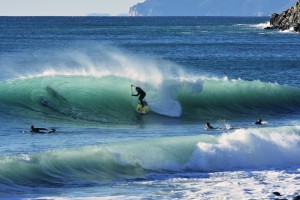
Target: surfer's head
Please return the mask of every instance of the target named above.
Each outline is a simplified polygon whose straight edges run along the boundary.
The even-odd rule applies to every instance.
[[[256,124],[262,124],[262,119],[259,118],[255,123]]]
[[[206,129],[213,129],[213,128],[208,121],[207,123],[206,121]]]

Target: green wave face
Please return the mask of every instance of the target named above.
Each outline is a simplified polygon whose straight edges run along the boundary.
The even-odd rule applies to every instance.
[[[39,52],[35,58],[26,54],[24,62],[20,63],[7,62],[3,70],[10,68],[11,63],[16,64],[18,70],[11,69],[13,79],[0,81],[0,117],[18,116],[22,119],[52,120],[65,124],[69,122],[79,124],[93,123],[100,124],[137,124],[137,122],[148,123],[167,123],[175,119],[183,123],[193,121],[213,119],[224,119],[272,116],[299,113],[300,99],[300,89],[276,84],[257,81],[231,80],[224,78],[212,78],[186,71],[174,63],[154,58],[138,57],[106,45],[98,47],[91,45],[93,47],[72,50],[67,49],[50,54]],[[149,103],[150,111],[145,117],[138,114],[135,109],[139,101],[137,97],[132,97],[131,94],[135,92],[131,85],[139,86],[147,92],[145,100]],[[21,74],[17,77],[15,73]]]
[[[181,91],[177,97],[183,106],[184,116],[190,117],[193,116],[199,116],[197,117],[205,116],[209,118],[228,118],[245,116],[244,117],[249,116],[283,114],[293,113],[298,111],[299,105],[300,90],[296,88],[258,81],[228,80],[223,80],[219,79],[217,80],[210,80],[202,81],[202,85],[201,92],[195,93],[190,88],[186,88]]]
[[[104,76],[100,77],[84,76],[59,76],[50,76],[36,77],[21,79],[16,79],[0,83],[0,101],[3,113],[13,115],[19,115],[24,117],[38,119],[42,117],[49,118],[60,121],[77,121],[116,124],[134,124],[140,115],[134,110],[138,102],[138,97],[132,97],[131,94],[136,92],[131,88],[131,84],[136,81],[129,78],[114,76]],[[203,119],[212,118],[231,118],[243,116],[257,116],[257,114],[283,114],[296,112],[300,104],[300,89],[257,81],[250,82],[241,80],[205,79],[199,79],[192,80],[181,80],[173,79],[165,80],[158,85],[152,85],[149,83],[143,83],[143,88],[147,93],[146,100],[148,101],[151,112],[147,116],[149,122],[160,121],[165,118]]]
[[[24,79],[18,79],[7,82],[1,84],[0,89],[3,95],[0,100],[2,105],[8,105],[7,112],[16,113],[12,110],[18,110],[20,115],[25,115],[29,117],[37,118],[40,116],[46,116],[55,118],[59,120],[64,119],[73,119],[111,123],[116,119],[121,122],[130,122],[130,119],[135,115],[134,110],[135,103],[131,97],[130,82],[128,79],[112,77],[94,78],[96,77],[81,77],[83,76],[73,77],[58,76],[56,77],[40,77]]]
[[[8,156],[2,155],[0,162],[0,192],[3,187],[10,186],[15,189],[18,186],[56,186],[81,183],[101,183],[109,181],[144,179],[151,179],[151,175],[155,174],[158,177],[165,174],[172,175],[172,172],[182,172],[186,173],[203,172],[208,172],[250,169],[253,168],[267,169],[276,167],[284,169],[292,165],[299,165],[300,141],[300,131],[298,126],[285,126],[287,127],[256,129],[238,129],[217,135],[206,135],[170,137],[152,139],[140,141],[88,146],[71,149],[66,149],[14,156]]]

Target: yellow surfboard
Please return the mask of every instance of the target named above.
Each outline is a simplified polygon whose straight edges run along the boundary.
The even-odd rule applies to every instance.
[[[150,109],[149,109],[148,105],[144,105],[144,106],[143,108],[141,104],[138,104],[136,107],[136,111],[141,114],[147,114],[148,113]]]

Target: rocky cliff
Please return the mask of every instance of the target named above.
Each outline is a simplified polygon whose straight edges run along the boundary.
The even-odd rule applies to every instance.
[[[292,29],[297,32],[300,32],[300,0],[298,0],[295,6],[291,7],[280,14],[274,13],[272,15],[270,21],[270,27],[265,28],[267,29],[273,29],[288,30]]]
[[[296,0],[145,0],[143,3],[139,3],[131,7],[129,13],[130,16],[270,16],[274,12],[281,12],[285,9],[294,5]]]

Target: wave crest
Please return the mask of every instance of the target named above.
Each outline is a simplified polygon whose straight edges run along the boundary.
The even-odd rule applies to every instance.
[[[44,116],[60,120],[79,120],[118,124],[135,123],[136,117],[135,107],[139,100],[131,96],[132,91],[130,85],[137,80],[114,76],[104,76],[100,77],[82,76],[47,76],[12,80],[0,83],[0,91],[2,95],[0,99],[5,115],[10,114],[15,115],[17,109],[21,116],[24,112],[27,117],[38,118]],[[158,86],[145,83],[142,87],[147,93],[146,99],[149,103],[151,112],[148,118],[153,122],[162,121],[160,116],[192,119],[196,120],[205,119],[216,119],[221,118],[228,119],[236,117],[251,117],[259,115],[277,115],[298,112],[300,104],[300,90],[296,88],[269,83],[265,83],[258,81],[251,81],[201,78],[197,78],[192,80],[166,79]]]

